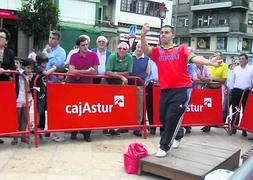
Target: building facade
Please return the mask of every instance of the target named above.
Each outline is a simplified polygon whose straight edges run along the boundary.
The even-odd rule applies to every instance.
[[[174,0],[173,5],[173,21],[176,31],[176,41],[179,43],[185,43],[189,45],[195,53],[208,57],[212,56],[214,52],[219,51],[223,52],[226,63],[231,63],[233,58],[241,53],[247,53],[252,59],[253,47],[253,2],[248,0],[195,0],[191,1],[187,0]]]
[[[57,2],[60,12],[60,21],[61,30],[63,33],[63,47],[67,47],[67,52],[72,45],[73,47],[74,41],[64,39],[64,36],[72,37],[74,29],[78,29],[84,33],[87,33],[93,37],[90,39],[93,39],[100,34],[106,36],[109,40],[109,48],[115,51],[118,41],[128,41],[129,33],[129,28],[132,24],[137,26],[136,41],[140,41],[140,31],[142,26],[145,22],[149,23],[151,27],[151,31],[148,36],[148,42],[153,45],[157,45],[159,41],[158,35],[161,22],[159,15],[159,7],[162,2],[164,2],[169,11],[166,12],[166,17],[164,20],[164,24],[171,24],[172,10],[172,1],[154,0],[86,0],[88,1],[80,0],[58,0]],[[90,45],[94,47],[94,43]]]
[[[129,28],[132,24],[137,26],[136,41],[140,40],[140,32],[142,25],[147,21],[151,27],[151,31],[148,35],[148,42],[152,45],[156,45],[160,42],[158,37],[161,21],[159,17],[159,8],[161,3],[164,2],[168,10],[166,13],[166,18],[162,21],[166,24],[171,25],[172,9],[172,1],[168,0],[51,0],[55,3],[59,10],[59,29],[62,35],[61,44],[67,52],[73,48],[77,37],[82,34],[86,34],[90,36],[92,41],[90,47],[92,48],[96,46],[96,39],[99,35],[103,35],[107,37],[109,41],[109,48],[115,51],[118,41],[128,41],[129,33]],[[17,15],[14,19],[10,19],[11,16],[6,16],[7,12],[15,15],[18,10],[21,9],[22,4],[22,0],[0,0],[0,25],[1,25],[11,31],[12,39],[10,42],[11,47],[15,50],[16,54],[21,57],[26,57],[29,51],[32,47],[33,42],[23,32],[18,29],[17,22]]]

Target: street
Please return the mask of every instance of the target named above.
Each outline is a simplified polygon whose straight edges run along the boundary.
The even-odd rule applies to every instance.
[[[33,146],[30,150],[25,143],[21,143],[16,146],[10,145],[11,139],[4,138],[5,144],[0,144],[0,179],[5,180],[28,180],[32,179],[41,180],[65,180],[69,179],[73,180],[94,179],[164,179],[150,174],[144,174],[140,176],[134,175],[128,175],[124,170],[123,154],[127,151],[127,148],[130,143],[137,142],[144,144],[150,154],[156,153],[160,138],[158,130],[156,136],[150,136],[146,139],[135,137],[131,132],[122,134],[120,137],[110,137],[102,135],[102,131],[93,131],[91,137],[93,142],[89,143],[83,141],[83,137],[79,135],[77,140],[74,141],[69,139],[69,134],[66,134],[67,137],[65,142],[56,143],[46,138],[40,141],[40,145],[37,149]],[[241,148],[241,152],[242,154],[252,146],[252,140],[248,140],[247,137],[242,137],[240,131],[236,134],[230,137],[223,128],[212,128],[211,133],[205,134],[200,131],[200,127],[194,127],[191,134],[185,136],[182,142],[194,142],[216,146],[227,148],[231,148],[236,146]],[[253,136],[249,132],[248,136]]]

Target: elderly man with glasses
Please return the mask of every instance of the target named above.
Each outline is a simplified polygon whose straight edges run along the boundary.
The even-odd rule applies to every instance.
[[[106,74],[115,78],[109,79],[107,80],[109,84],[128,84],[128,80],[127,78],[132,71],[133,69],[133,64],[132,55],[128,53],[129,47],[129,46],[126,42],[123,42],[119,43],[117,48],[117,52],[113,53],[110,55],[106,64]],[[112,135],[120,135],[120,133],[119,132],[112,129],[108,132]]]

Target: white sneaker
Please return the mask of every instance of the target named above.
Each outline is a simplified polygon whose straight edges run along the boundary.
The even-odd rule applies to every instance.
[[[175,140],[174,138],[173,142],[172,147],[173,148],[177,149],[180,145],[180,140]]]
[[[155,156],[158,157],[165,157],[167,154],[167,152],[159,148]]]

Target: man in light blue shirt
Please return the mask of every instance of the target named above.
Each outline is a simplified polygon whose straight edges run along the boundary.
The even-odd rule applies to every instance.
[[[48,62],[46,68],[46,70],[48,70],[56,67],[58,69],[63,67],[65,62],[66,57],[66,53],[64,49],[59,45],[61,36],[59,31],[51,31],[49,36],[49,40],[48,44],[44,50],[43,51],[48,57]],[[58,132],[54,133],[52,133],[52,140],[57,141],[55,142],[60,142],[65,140],[64,133]],[[50,82],[57,82],[58,80],[59,79],[55,76],[50,76],[49,79]]]
[[[57,69],[63,67],[65,62],[66,57],[66,53],[64,49],[59,45],[61,36],[59,31],[51,31],[50,35],[49,36],[49,42],[45,49],[43,51],[48,57],[48,61],[47,65],[46,70],[48,70],[55,66],[56,66]],[[50,76],[50,81],[52,82],[56,82],[58,79],[54,76]]]

